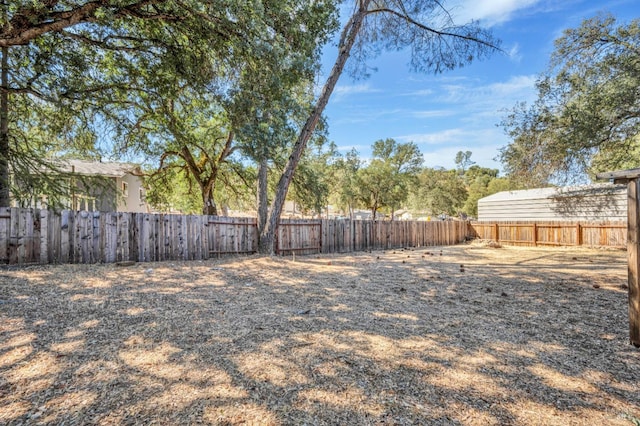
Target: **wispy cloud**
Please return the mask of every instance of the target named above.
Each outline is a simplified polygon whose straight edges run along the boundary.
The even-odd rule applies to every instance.
[[[477,145],[448,146],[432,150],[424,153],[424,165],[428,167],[443,167],[446,169],[452,169],[456,167],[455,158],[458,151],[471,151],[472,155],[471,160],[483,167],[487,167],[501,169],[502,167],[499,161],[496,161],[496,158],[502,145],[498,144],[490,143],[489,144]]]
[[[508,57],[514,62],[519,63],[520,63],[523,57],[522,53],[520,51],[520,47],[518,43],[515,43],[507,52]]]
[[[415,118],[424,118],[445,117],[449,117],[458,113],[454,110],[440,109],[442,110],[430,110],[412,111],[407,114]]]
[[[404,142],[414,142],[419,146],[425,157],[425,165],[432,167],[438,166],[448,168],[455,168],[455,156],[457,152],[469,150],[473,153],[472,160],[486,167],[501,167],[495,159],[499,153],[499,149],[508,143],[507,138],[498,128],[473,129],[461,128],[454,128],[436,132],[398,136],[394,139]]]
[[[410,91],[412,92],[403,93],[402,96],[429,96],[434,94],[434,90],[430,89],[420,89],[422,90]]]
[[[505,81],[482,85],[475,81],[469,81],[462,84],[444,84],[440,87],[444,90],[440,101],[449,103],[462,105],[467,110],[491,107],[489,108],[502,107],[520,101],[527,101],[531,99],[535,93],[535,84],[537,77],[534,75],[515,75]]]
[[[407,142],[413,142],[419,145],[437,145],[446,144],[459,141],[464,139],[465,134],[468,134],[469,132],[459,128],[455,128],[431,133],[411,134],[398,136],[394,139]]]
[[[514,94],[519,95],[524,92],[528,92],[535,87],[536,76],[532,75],[522,75],[518,76],[512,76],[508,81],[495,83],[485,86],[494,96],[513,96]]]
[[[452,10],[454,20],[461,23],[465,23],[474,20],[482,21],[487,25],[496,25],[511,20],[517,12],[543,2],[543,0],[460,0]]]
[[[405,114],[406,110],[396,108],[394,109],[386,109],[380,110],[372,108],[368,108],[356,107],[339,118],[334,120],[334,124],[341,125],[353,125],[374,122],[396,116],[400,114]]]
[[[334,89],[333,96],[335,100],[339,100],[350,95],[358,94],[371,93],[375,93],[380,92],[380,90],[372,87],[368,84],[359,84],[355,85],[339,85]]]
[[[338,146],[338,151],[345,153],[346,153],[354,149],[359,152],[361,152],[370,149],[370,146],[359,144],[355,144],[353,145],[343,145],[339,147]]]

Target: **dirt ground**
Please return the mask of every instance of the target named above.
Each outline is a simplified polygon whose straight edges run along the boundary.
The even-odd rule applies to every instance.
[[[626,255],[625,251],[494,247],[475,243],[458,246],[341,255],[276,258],[235,258],[198,262],[168,262],[121,267],[114,265],[66,265],[0,269],[0,424],[66,424],[127,425],[131,424],[400,425],[640,425],[640,351],[628,343]]]

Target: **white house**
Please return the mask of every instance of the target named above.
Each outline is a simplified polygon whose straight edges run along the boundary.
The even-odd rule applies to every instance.
[[[80,209],[83,199],[85,200],[85,209],[90,210],[130,212],[149,212],[150,208],[146,201],[146,193],[140,173],[140,167],[134,164],[111,162],[96,162],[77,160],[68,160],[65,165],[65,170],[74,174],[86,176],[102,177],[112,182],[109,186],[116,190],[97,191],[93,188],[80,188],[80,192],[71,196],[71,204],[74,209]],[[88,205],[93,201],[93,206]]]
[[[62,173],[60,179],[68,180],[64,186],[68,188],[68,192],[63,195],[63,208],[74,210],[134,212],[149,212],[150,208],[146,201],[146,193],[140,173],[140,167],[134,164],[110,162],[101,162],[78,160],[66,160],[57,162],[56,166]],[[47,207],[47,193],[36,194],[36,199],[31,201],[31,205],[26,207]]]

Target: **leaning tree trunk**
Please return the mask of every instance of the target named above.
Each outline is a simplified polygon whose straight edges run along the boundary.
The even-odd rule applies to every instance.
[[[8,103],[8,47],[2,47],[2,56],[0,78],[0,145],[0,207],[10,207],[10,190],[9,159],[10,155],[8,121],[9,123],[8,112],[9,108]]]
[[[258,166],[257,198],[258,212],[257,218],[258,234],[261,236],[264,229],[265,229],[268,217],[268,167],[266,158],[262,158]]]
[[[340,40],[338,57],[324,86],[321,94],[310,116],[301,131],[276,188],[276,193],[273,201],[269,220],[261,233],[258,250],[263,254],[274,254],[275,250],[274,243],[280,217],[292,178],[308,142],[311,137],[344,68],[368,10],[370,0],[361,0],[358,9],[350,19],[343,29]]]

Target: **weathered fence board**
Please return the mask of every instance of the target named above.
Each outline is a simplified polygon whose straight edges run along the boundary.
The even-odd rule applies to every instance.
[[[257,252],[258,237],[256,220],[252,218],[234,218],[211,216],[181,215],[111,212],[57,211],[5,208],[0,210],[0,263],[11,264],[48,263],[108,263],[133,260],[147,262],[167,260],[195,260],[231,254],[249,254]],[[418,222],[390,221],[312,220],[282,220],[277,236],[277,253],[282,255],[324,253],[340,253],[412,246],[447,245],[462,242],[467,236],[467,223],[450,221]],[[584,240],[589,242],[591,237],[585,236]]]
[[[469,226],[472,236],[483,239],[488,239],[505,244],[528,246],[578,246],[601,247],[612,247],[625,248],[627,239],[627,225],[623,222],[533,222],[529,221],[515,222],[483,222],[471,222]]]

